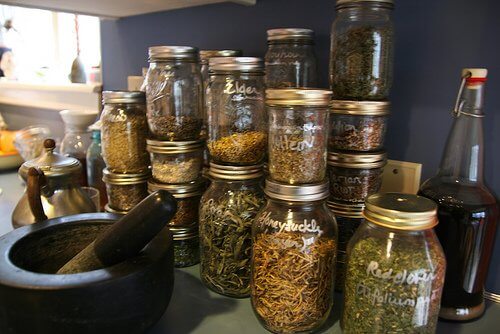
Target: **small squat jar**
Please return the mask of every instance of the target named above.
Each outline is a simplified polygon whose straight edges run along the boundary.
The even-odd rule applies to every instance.
[[[267,31],[268,50],[265,57],[266,75],[266,88],[284,88],[317,87],[317,63],[314,51],[314,33],[311,29],[293,28],[283,28],[281,29],[272,29]]]
[[[103,158],[109,171],[120,174],[130,173],[135,174],[146,172],[149,166],[149,157],[146,151],[146,139],[148,135],[148,129],[146,117],[145,96],[143,92],[114,91],[104,91],[103,96],[104,108],[100,118],[102,138],[101,145]]]
[[[149,48],[149,67],[146,77],[147,118],[150,130],[155,139],[174,141],[188,141],[200,139],[203,122],[203,84],[201,76],[199,60],[199,53],[197,48],[185,46],[157,46]]]
[[[383,101],[348,101],[334,100],[331,104],[330,115],[329,136],[328,151],[359,151],[363,152],[372,151],[379,151],[383,149],[387,125],[390,103]]]
[[[266,104],[269,117],[269,152],[268,161],[270,176],[275,181],[292,184],[318,183],[325,179],[326,172],[326,160],[328,121],[328,104],[332,93],[326,90],[302,89],[267,89],[266,94]]]
[[[264,204],[264,195],[260,184],[263,176],[262,165],[246,166],[225,166],[211,163],[209,173],[211,184],[202,197],[200,204],[200,275],[203,282],[207,287],[216,292],[227,296],[240,298],[247,297],[250,293],[251,230],[255,217]]]
[[[147,149],[150,153],[152,172],[152,176],[154,180],[161,183],[174,184],[188,183],[197,180],[201,175],[203,164],[203,157],[204,141],[175,142],[165,141],[147,140]]]
[[[256,218],[252,232],[253,249],[252,254],[252,267],[251,298],[253,310],[261,323],[266,329],[274,333],[292,333],[313,332],[322,326],[328,317],[332,307],[335,271],[335,262],[337,243],[337,226],[334,217],[326,207],[325,200],[328,196],[328,182],[310,185],[284,185],[267,179],[265,190],[268,200],[266,205]]]
[[[170,226],[169,229],[172,233],[173,237],[174,259],[174,267],[179,268],[187,267],[195,265],[199,262],[199,248],[198,225],[193,225],[188,227]]]
[[[367,199],[364,214],[365,220],[355,233],[348,246],[347,272],[344,293],[344,304],[341,324],[344,333],[435,333],[437,323],[446,266],[444,253],[432,227],[438,223],[436,214],[437,206],[433,201],[419,196],[408,194],[387,193],[372,195]]]
[[[107,168],[103,170],[103,180],[106,184],[106,189],[108,197],[108,206],[113,210],[127,212],[134,207],[146,197],[148,196],[147,186],[147,182],[151,175],[149,170],[144,173],[138,174],[119,174],[110,172]]]
[[[210,58],[209,62],[210,80],[207,90],[207,109],[209,129],[208,149],[210,154],[210,160],[218,164],[247,165],[254,165],[260,163],[265,155],[267,144],[267,119],[264,101],[265,88],[264,81],[264,68],[262,59],[251,57]]]
[[[328,171],[330,182],[330,201],[348,203],[363,203],[368,196],[377,193],[380,189],[382,182],[383,168],[387,162],[386,152],[350,154],[345,153],[329,152],[328,157]]]

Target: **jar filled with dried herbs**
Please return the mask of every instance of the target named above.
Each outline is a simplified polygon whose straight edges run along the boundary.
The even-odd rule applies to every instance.
[[[267,31],[267,37],[268,49],[265,57],[266,77],[266,88],[272,88],[317,87],[317,66],[316,57],[314,51],[314,31],[309,29],[297,28],[283,28],[279,29],[272,29]]]
[[[266,104],[269,117],[269,151],[268,160],[270,176],[275,181],[293,184],[318,183],[325,179],[326,172],[326,164],[328,117],[328,106],[332,93],[326,90],[304,89],[267,89],[266,94]]]
[[[209,137],[207,145],[209,150],[211,161],[218,164],[253,165],[261,162],[264,158],[267,146],[267,120],[264,102],[265,87],[264,82],[264,68],[262,59],[251,57],[222,57],[209,59],[210,80],[207,90],[207,108],[209,128]]]
[[[106,184],[106,188],[108,197],[108,204],[109,208],[118,211],[126,212],[130,210],[141,201],[148,196],[147,186],[147,182],[151,175],[149,170],[140,174],[121,174],[110,172],[106,167],[103,171],[103,180]]]
[[[174,184],[188,183],[197,180],[201,175],[203,163],[204,140],[181,142],[147,140],[147,149],[150,153],[151,160],[152,174],[153,179],[161,183]]]
[[[328,151],[340,150],[349,151],[379,151],[383,149],[387,125],[387,121],[390,103],[383,101],[351,101],[335,100],[331,102]]]
[[[371,195],[367,200],[364,214],[365,220],[358,229],[349,243],[348,248],[347,272],[344,293],[344,306],[341,324],[345,333],[435,333],[437,323],[446,266],[444,253],[432,227],[438,223],[436,214],[438,206],[432,201],[416,195],[392,193]]]
[[[199,53],[197,48],[185,46],[157,46],[149,48],[149,68],[145,80],[145,85],[147,104],[147,118],[150,130],[155,139],[174,141],[188,141],[200,139],[204,117],[203,106],[204,102],[203,93],[203,84],[200,70]]]
[[[103,158],[109,171],[120,174],[126,173],[135,174],[146,172],[149,166],[149,157],[146,151],[146,139],[148,135],[148,129],[146,117],[145,96],[143,92],[133,91],[134,92],[122,91],[104,91],[103,96],[104,108],[100,118],[101,122],[101,131],[102,138],[101,145]]]
[[[349,203],[363,203],[368,196],[378,192],[382,183],[383,168],[387,162],[386,153],[382,151],[377,153],[361,153],[353,154],[333,152],[328,152],[328,171],[330,182],[330,201]]]
[[[251,300],[253,309],[259,320],[266,329],[274,333],[298,333],[315,331],[324,324],[332,308],[335,271],[335,263],[337,243],[337,227],[334,216],[326,207],[325,200],[328,196],[328,182],[309,185],[291,185],[278,183],[267,179],[265,190],[268,200],[266,205],[256,218],[252,232],[253,249],[252,260]]]
[[[331,30],[330,77],[330,85],[335,100],[387,100],[392,83],[394,34],[392,19],[393,0],[372,0],[368,1],[350,0],[337,0],[336,5],[337,14]]]
[[[209,59],[213,58],[222,57],[238,57],[242,56],[242,50],[235,50],[225,49],[223,50],[200,50],[200,56],[201,72],[202,78],[204,85],[204,90],[208,86],[209,78]]]
[[[187,227],[171,226],[168,227],[172,233],[173,237],[174,259],[174,266],[178,268],[187,267],[192,266],[199,263],[200,251],[199,246],[198,227],[198,223]]]
[[[344,204],[336,202],[332,202],[328,201],[327,205],[330,210],[335,216],[338,228],[338,245],[336,267],[335,290],[342,291],[344,286],[346,269],[347,255],[347,247],[348,243],[361,223],[362,223],[364,219],[362,215],[364,204]]]
[[[200,204],[200,272],[203,283],[212,290],[223,295],[240,298],[249,296],[250,291],[251,228],[256,215],[264,204],[264,195],[260,184],[263,174],[262,165],[244,166],[225,166],[211,163],[209,173],[211,184],[202,197]]]
[[[151,193],[158,190],[166,190],[170,192],[177,201],[177,210],[173,218],[168,223],[169,226],[186,227],[196,224],[197,226],[199,219],[199,209],[200,199],[206,188],[206,184],[205,180],[200,178],[196,181],[184,184],[162,184],[149,179],[148,184],[148,192]]]

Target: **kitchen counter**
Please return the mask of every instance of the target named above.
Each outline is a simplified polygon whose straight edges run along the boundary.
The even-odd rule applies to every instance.
[[[173,333],[177,334],[192,333],[244,334],[268,333],[258,322],[252,311],[249,299],[235,299],[224,297],[210,291],[203,286],[199,278],[199,266],[175,270],[175,286],[170,306],[158,324],[151,330],[150,334],[165,334]],[[459,324],[439,321],[437,333],[452,334],[480,333],[482,334],[497,333],[500,326],[500,305],[487,300],[487,310],[482,318],[474,322]],[[23,186],[15,171],[0,172],[0,187],[3,191],[0,195],[0,235],[7,233],[12,229],[10,222],[11,212],[23,192]],[[340,313],[340,296],[337,295],[333,311],[327,325],[321,333],[341,333],[338,321]]]

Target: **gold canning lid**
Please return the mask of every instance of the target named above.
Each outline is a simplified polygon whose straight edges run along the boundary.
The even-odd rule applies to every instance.
[[[145,173],[130,174],[126,174],[114,173],[105,168],[103,171],[103,177],[102,179],[105,183],[113,185],[131,185],[143,183],[147,181],[151,175],[151,171],[148,169]]]
[[[208,175],[213,178],[222,179],[232,181],[240,181],[260,178],[264,175],[263,170],[263,164],[244,166],[233,166],[216,164],[211,161]]]
[[[316,89],[266,89],[266,106],[320,106],[327,107],[331,98],[332,92],[328,90]]]
[[[336,114],[354,115],[369,116],[381,116],[389,114],[390,102],[384,101],[361,101],[339,100],[332,100],[330,104],[330,109],[331,113]]]
[[[333,212],[335,216],[338,216],[352,218],[363,218],[363,214],[362,214],[364,207],[364,203],[358,204],[345,204],[331,201],[327,201],[327,207]]]
[[[313,41],[314,35],[314,31],[310,29],[298,28],[280,28],[274,29],[267,30],[267,41],[286,40],[298,40]]]
[[[147,146],[147,151],[151,153],[175,154],[182,153],[187,153],[202,150],[205,144],[205,140],[189,141],[161,141],[148,139],[146,140]]]
[[[125,215],[129,212],[128,211],[124,211],[116,210],[110,207],[109,204],[106,204],[104,208],[104,211],[108,213],[112,213],[116,214]]]
[[[239,57],[243,54],[241,50],[236,50],[226,49],[224,50],[200,50],[200,58],[202,63],[207,65],[210,58],[223,57]]]
[[[392,9],[394,6],[394,0],[337,0],[336,3],[335,8],[337,9],[351,5],[359,3],[373,4],[385,7]]]
[[[174,241],[181,240],[193,239],[197,239],[198,237],[199,231],[199,227],[197,223],[195,223],[189,226],[168,226],[168,228],[172,234],[173,238]]]
[[[209,59],[209,72],[212,73],[215,71],[230,72],[234,71],[249,72],[258,72],[262,74],[264,73],[264,63],[262,58],[252,57],[216,57]]]
[[[427,198],[411,194],[395,193],[380,193],[369,196],[366,200],[363,215],[366,219],[375,224],[386,227],[401,230],[416,231],[430,229],[438,224],[437,213],[437,207],[436,203]]]
[[[387,155],[385,151],[381,151],[376,153],[357,153],[353,154],[333,152],[328,152],[328,165],[335,167],[353,168],[360,169],[367,169],[380,168],[386,165],[387,161]]]
[[[194,47],[186,46],[154,46],[148,48],[149,57],[149,61],[151,62],[167,60],[182,60],[190,62],[199,62],[199,52],[198,48]]]
[[[279,183],[267,178],[265,182],[265,187],[264,191],[266,195],[272,199],[295,202],[306,202],[324,200],[329,196],[329,184],[328,180],[320,183],[310,184],[294,185]]]
[[[204,179],[198,179],[197,181],[181,184],[164,184],[156,182],[152,180],[148,180],[148,192],[151,193],[158,190],[166,190],[170,192],[174,198],[180,199],[192,197],[199,196],[203,194],[206,188],[206,183]]]

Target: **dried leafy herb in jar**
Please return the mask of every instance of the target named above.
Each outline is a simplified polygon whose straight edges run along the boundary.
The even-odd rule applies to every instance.
[[[199,248],[198,227],[197,223],[188,227],[169,227],[169,228],[173,235],[174,261],[174,266],[178,268],[187,267],[192,266],[199,263]]]
[[[208,148],[210,153],[211,159],[217,162],[240,164],[253,164],[258,163],[263,159],[267,145],[267,137],[265,133],[256,131],[247,131],[249,132],[237,133],[212,141],[208,141]]]

